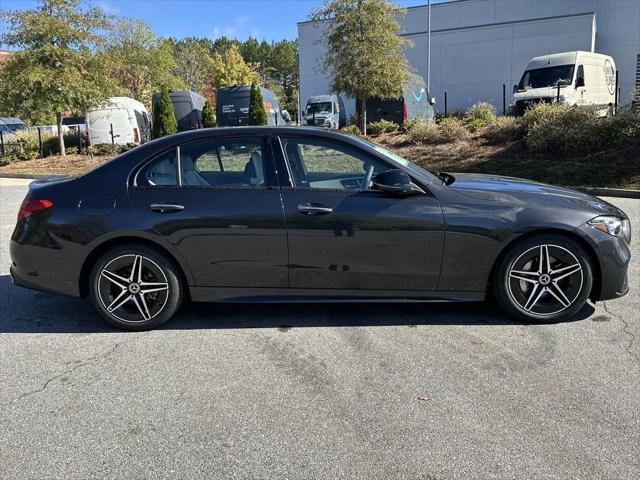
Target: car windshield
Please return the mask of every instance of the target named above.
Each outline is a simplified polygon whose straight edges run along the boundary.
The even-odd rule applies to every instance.
[[[427,183],[440,182],[442,181],[435,175],[427,170],[422,168],[399,155],[371,142],[365,140],[359,137],[355,137],[358,141],[370,148],[381,154],[393,163],[398,164],[408,170],[412,173],[423,178]]]
[[[527,70],[524,74],[518,86],[518,90],[523,90],[547,87],[561,85],[570,85],[573,78],[574,65],[563,65],[558,66],[529,70]]]
[[[312,103],[307,105],[305,111],[306,115],[321,114],[332,113],[332,106],[331,102],[320,102],[318,103]]]

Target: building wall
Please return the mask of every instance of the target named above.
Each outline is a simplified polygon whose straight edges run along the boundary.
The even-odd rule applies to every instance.
[[[436,97],[436,109],[441,112],[444,107],[444,93],[447,92],[449,110],[462,109],[482,100],[493,102],[500,112],[502,108],[502,85],[506,84],[506,103],[511,102],[512,86],[518,82],[529,60],[534,56],[565,51],[579,50],[594,51],[613,56],[620,73],[621,98],[623,103],[631,100],[636,82],[637,56],[640,52],[640,0],[458,0],[432,5],[431,38],[431,96]],[[311,95],[327,93],[330,88],[330,78],[323,64],[326,48],[323,22],[304,22],[299,24],[301,103]],[[407,58],[416,73],[427,79],[427,34],[428,10],[426,5],[408,8],[405,16],[400,17],[400,34],[414,44],[405,50]],[[354,101],[346,101],[348,116],[354,113]]]

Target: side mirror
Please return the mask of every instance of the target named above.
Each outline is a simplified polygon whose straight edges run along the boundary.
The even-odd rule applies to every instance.
[[[585,85],[585,81],[584,77],[577,77],[576,79],[576,83],[575,87],[577,88],[580,87],[584,87]]]
[[[399,169],[392,169],[380,173],[375,176],[372,183],[372,189],[395,194],[413,194],[424,193],[424,191],[413,183],[408,175]]]
[[[435,105],[436,103],[436,99],[435,97],[431,97],[429,102],[431,105]]]
[[[286,110],[282,110],[282,115],[285,121],[289,123],[291,122],[291,117],[288,111]]]
[[[512,93],[514,94],[516,93],[518,89],[518,85],[516,84],[513,85]]]

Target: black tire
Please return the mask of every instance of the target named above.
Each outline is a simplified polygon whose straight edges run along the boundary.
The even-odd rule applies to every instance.
[[[493,295],[503,309],[509,314],[526,322],[539,323],[551,323],[569,319],[582,309],[588,298],[593,285],[593,270],[589,255],[578,242],[559,234],[544,234],[520,241],[511,246],[496,266],[492,285]]]
[[[165,255],[155,249],[142,245],[132,243],[119,245],[101,255],[95,263],[89,278],[90,283],[89,288],[91,301],[96,309],[107,321],[120,328],[133,331],[149,330],[162,324],[171,318],[179,308],[185,295],[179,270],[175,263]]]

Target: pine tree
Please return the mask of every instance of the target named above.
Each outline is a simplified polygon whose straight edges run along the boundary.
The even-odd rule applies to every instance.
[[[267,117],[264,106],[263,102],[263,98],[260,89],[256,83],[252,83],[250,93],[249,116],[249,125],[267,125]]]
[[[169,94],[168,88],[164,87],[161,90],[161,94],[159,102],[153,112],[153,138],[158,138],[178,132],[177,131],[177,122],[175,116],[174,109]]]
[[[206,101],[203,108],[202,113],[202,124],[203,128],[211,128],[216,126],[216,121],[212,106],[210,102]]]

